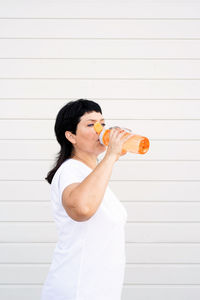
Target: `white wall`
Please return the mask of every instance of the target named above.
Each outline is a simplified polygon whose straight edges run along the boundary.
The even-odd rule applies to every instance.
[[[128,211],[128,221],[126,229],[126,242],[127,260],[123,293],[123,300],[196,300],[200,298],[200,86],[200,1],[106,1],[28,1],[0,0],[0,189],[0,298],[4,300],[39,300],[42,286],[48,271],[57,237],[50,204],[49,186],[44,178],[54,162],[55,156],[59,148],[54,135],[53,128],[57,112],[66,102],[80,98],[86,98],[97,101],[101,105],[108,125],[118,125],[130,128],[137,133],[147,136],[150,140],[150,150],[145,156],[129,154],[120,159],[115,165],[110,184]]]

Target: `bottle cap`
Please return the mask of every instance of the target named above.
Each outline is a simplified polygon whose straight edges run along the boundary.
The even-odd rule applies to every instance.
[[[100,134],[100,133],[103,129],[103,126],[98,122],[97,121],[94,125],[94,128],[97,133]]]

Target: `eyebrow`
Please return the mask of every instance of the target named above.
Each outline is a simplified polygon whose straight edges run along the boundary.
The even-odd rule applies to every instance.
[[[90,119],[86,120],[89,121],[94,121],[98,122],[98,120]],[[106,120],[104,118],[99,121]]]

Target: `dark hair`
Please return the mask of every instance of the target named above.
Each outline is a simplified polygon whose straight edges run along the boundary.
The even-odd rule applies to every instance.
[[[65,137],[65,131],[69,131],[76,135],[77,126],[81,118],[85,113],[94,111],[102,113],[101,107],[95,102],[90,100],[84,99],[80,99],[71,101],[61,108],[57,115],[55,124],[54,129],[57,140],[61,147],[59,152],[56,157],[56,161],[53,168],[49,171],[45,180],[50,184],[51,184],[53,177],[57,170],[66,159],[70,158],[73,150],[73,146],[71,142]]]

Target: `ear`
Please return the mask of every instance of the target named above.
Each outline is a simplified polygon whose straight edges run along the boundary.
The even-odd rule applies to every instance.
[[[65,131],[65,137],[73,144],[77,143],[76,142],[76,139],[74,134],[69,131]]]

